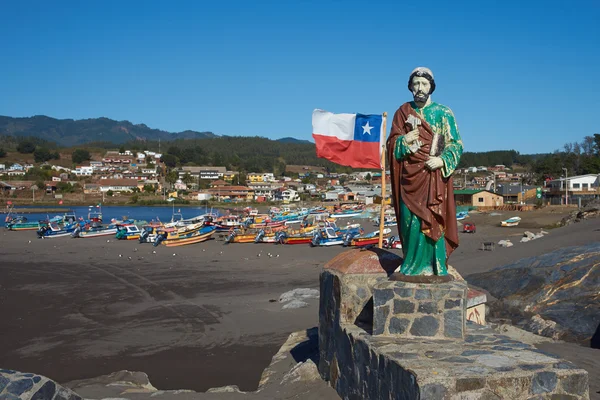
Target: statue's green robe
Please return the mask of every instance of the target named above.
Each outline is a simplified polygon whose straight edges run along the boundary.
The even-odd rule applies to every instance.
[[[463,147],[454,116],[449,108],[433,102],[421,109],[413,102],[403,104],[396,112],[387,145],[388,159],[391,172],[393,199],[404,256],[400,272],[406,275],[447,275],[447,261],[452,251],[458,247],[458,234],[455,205],[453,191],[452,175],[462,155]],[[444,139],[444,146],[440,156],[444,164],[442,168],[431,172],[424,164],[428,159],[434,134],[442,135]],[[403,139],[404,135],[412,130],[412,126],[406,122],[411,113],[422,121],[419,129],[422,146],[413,154]]]

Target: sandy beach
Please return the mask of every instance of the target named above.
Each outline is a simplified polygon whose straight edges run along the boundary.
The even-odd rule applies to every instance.
[[[178,248],[155,247],[135,241],[117,241],[112,238],[80,239],[63,238],[38,240],[34,232],[10,232],[2,230],[0,234],[0,313],[3,319],[3,328],[0,332],[0,367],[42,374],[64,383],[74,380],[94,377],[124,369],[146,372],[154,386],[161,389],[188,389],[203,391],[211,387],[235,384],[242,390],[255,390],[261,373],[290,333],[315,326],[318,322],[318,300],[310,300],[307,308],[284,310],[278,300],[281,294],[295,288],[319,288],[319,272],[325,262],[346,249],[341,247],[311,248],[307,245],[237,244],[225,245],[219,240]],[[472,213],[468,220],[478,225],[476,234],[460,234],[461,244],[449,261],[464,277],[524,258],[539,255],[561,247],[580,245],[600,240],[600,220],[590,220],[552,230],[544,237],[528,243],[518,243],[526,229],[535,233],[559,221],[568,211],[548,208],[519,214],[524,220],[519,227],[501,228],[498,223],[514,214],[493,215]],[[590,371],[591,397],[598,396],[600,378],[595,371],[600,364],[600,351],[571,345],[556,348],[556,353],[578,364],[577,351],[587,355],[584,367]],[[481,251],[482,242],[497,241],[511,238],[514,247]]]

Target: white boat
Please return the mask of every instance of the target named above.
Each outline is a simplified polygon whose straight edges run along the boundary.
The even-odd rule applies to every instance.
[[[501,226],[507,227],[516,226],[518,225],[521,220],[521,218],[519,217],[513,217],[506,220],[502,221],[501,222]]]
[[[89,238],[114,235],[118,232],[116,227],[106,227],[108,228],[100,229],[96,230],[84,231],[79,232],[77,237],[82,238]]]

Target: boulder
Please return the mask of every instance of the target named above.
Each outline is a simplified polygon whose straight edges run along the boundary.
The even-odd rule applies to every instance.
[[[594,243],[589,245],[565,248],[537,257],[523,259],[509,265],[497,268],[491,271],[470,275],[468,282],[489,291],[497,300],[491,304],[491,317],[508,318],[522,327],[535,333],[554,338],[572,341],[589,345],[600,323],[600,303],[598,299],[598,288],[600,284],[600,243]]]

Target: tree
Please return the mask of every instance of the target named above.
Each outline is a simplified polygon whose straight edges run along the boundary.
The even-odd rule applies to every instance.
[[[121,146],[119,149],[119,153],[121,154],[125,153],[126,149],[125,150],[125,146]]]
[[[35,151],[33,153],[35,162],[40,163],[45,162],[51,159],[52,159],[52,155],[49,151],[49,150],[43,147],[37,147]]]
[[[372,175],[369,173],[367,173],[365,177],[365,181],[366,180],[370,182],[372,179]]]
[[[170,184],[171,186],[171,187],[177,182],[178,178],[178,171],[174,170],[172,170],[167,174],[165,178],[166,182]]]
[[[166,154],[162,156],[161,161],[169,168],[174,168],[176,167],[179,160],[177,157],[171,154]]]
[[[73,151],[72,155],[72,159],[73,163],[78,164],[91,159],[91,156],[88,150],[82,149],[77,149]]]
[[[143,187],[143,191],[147,193],[155,193],[156,191],[156,187],[154,185],[150,184],[145,184]]]
[[[106,195],[110,197],[111,196],[113,196],[114,192],[112,190],[108,190],[106,193]]]
[[[36,148],[36,144],[29,140],[25,140],[21,142],[20,142],[17,147],[17,151],[23,154],[29,154],[34,152]]]
[[[190,172],[186,172],[182,178],[182,182],[186,184],[187,185],[189,185],[195,182],[195,179],[188,173]]]
[[[0,147],[0,158],[6,157],[6,151],[4,150],[5,149]]]

